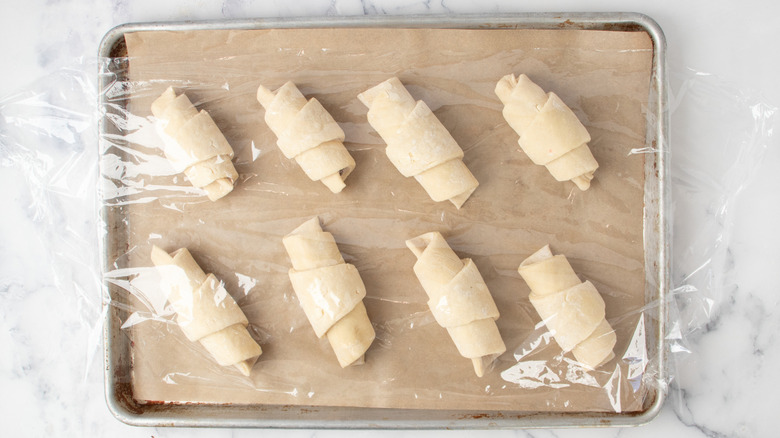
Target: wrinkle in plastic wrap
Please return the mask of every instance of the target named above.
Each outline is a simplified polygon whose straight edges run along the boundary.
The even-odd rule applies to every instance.
[[[639,409],[642,390],[669,382],[656,380],[648,352],[648,316],[659,306],[669,306],[668,337],[671,359],[690,354],[685,339],[708,321],[708,308],[720,302],[725,281],[719,274],[729,235],[729,207],[756,164],[774,122],[774,110],[703,76],[683,72],[684,85],[671,101],[672,126],[683,126],[677,118],[702,109],[701,96],[713,96],[737,118],[707,112],[733,141],[702,143],[693,135],[674,150],[691,158],[673,162],[676,228],[685,228],[684,243],[675,232],[673,292],[667,303],[644,301],[644,276],[615,280],[613,272],[642,271],[642,229],[616,227],[613,213],[587,210],[591,200],[614,201],[610,187],[641,188],[641,164],[629,172],[632,163],[657,150],[643,143],[647,89],[614,94],[594,78],[605,76],[625,85],[632,81],[608,64],[587,61],[598,42],[566,32],[564,46],[541,37],[525,50],[517,40],[508,54],[483,57],[502,66],[480,82],[465,81],[469,65],[459,59],[467,47],[436,52],[451,62],[447,68],[431,64],[408,68],[411,55],[377,54],[357,78],[355,63],[342,62],[327,71],[309,69],[311,46],[276,44],[275,53],[295,65],[278,72],[240,68],[230,62],[251,62],[266,68],[269,58],[223,51],[205,64],[209,50],[199,50],[197,59],[178,60],[180,45],[146,60],[148,78],[117,77],[102,97],[106,105],[94,112],[95,86],[88,64],[55,73],[22,92],[0,100],[0,143],[3,166],[24,167],[34,203],[35,219],[50,237],[52,265],[64,293],[74,293],[84,305],[84,322],[100,326],[100,305],[120,310],[124,331],[133,342],[135,396],[149,400],[351,405],[401,407],[583,411],[630,411]],[[324,228],[333,234],[346,261],[356,265],[368,287],[367,307],[378,335],[363,366],[340,370],[326,342],[315,338],[289,285],[281,237],[314,214],[321,216]],[[431,202],[414,181],[403,180],[387,162],[381,141],[367,125],[355,94],[395,73],[418,99],[424,99],[464,148],[467,163],[482,184],[461,211]],[[485,378],[478,380],[427,309],[424,294],[412,275],[413,256],[403,247],[403,240],[431,229],[441,231],[459,256],[474,258],[502,313],[498,324],[508,348]],[[188,246],[205,272],[214,272],[248,317],[252,334],[265,351],[249,379],[216,364],[203,350],[183,337],[148,259],[152,243],[170,250]],[[583,369],[561,352],[527,300],[528,289],[516,273],[517,264],[546,242],[569,257],[579,277],[594,282],[607,303],[607,318],[618,333],[617,358],[596,372]],[[590,192],[581,193],[551,179],[543,167],[532,165],[517,147],[515,134],[504,123],[492,87],[497,77],[522,71],[561,96],[592,132],[594,154],[601,164]],[[347,146],[359,164],[342,195],[331,195],[280,154],[253,97],[256,85],[277,86],[294,79],[307,97],[317,96],[347,133]],[[188,93],[198,108],[208,109],[236,151],[240,179],[233,194],[213,205],[165,162],[147,106],[168,84]],[[726,179],[710,179],[695,159],[696,152],[716,144],[735,154]],[[699,210],[719,212],[708,227],[697,227],[679,207],[686,197],[703,189],[718,195]],[[107,209],[100,237],[109,236],[109,270],[102,275],[109,288],[99,295],[99,267],[93,234],[99,206]],[[121,70],[130,59],[101,60],[101,75]],[[100,158],[102,205],[96,206],[91,191]],[[97,151],[92,136],[100,119],[110,126]],[[444,40],[432,38],[403,45],[414,48]],[[609,249],[609,236],[631,251]],[[634,114],[641,124],[630,129],[626,114]],[[503,160],[492,162],[495,145],[502,148]],[[608,139],[618,139],[619,150],[608,151]],[[320,44],[318,54],[331,54],[331,45]],[[222,34],[226,43],[241,39],[235,34]],[[594,229],[607,240],[594,243]],[[583,222],[583,211],[597,217]]]
[[[669,316],[666,337],[670,359],[672,389],[678,384],[673,379],[677,364],[696,359],[695,342],[718,313],[720,306],[729,305],[730,295],[737,289],[733,277],[735,266],[730,247],[735,203],[742,189],[750,183],[762,161],[778,123],[778,108],[766,101],[759,91],[726,82],[716,76],[688,69],[673,72],[670,76],[669,111],[673,120],[671,134],[673,146],[672,181],[673,217],[674,221],[672,278],[673,288],[668,297]],[[683,407],[681,391],[671,391],[671,401]]]
[[[24,177],[13,181],[22,186],[23,200],[29,200],[26,213],[34,225],[36,235],[23,237],[32,240],[39,239],[49,252],[46,257],[35,261],[51,270],[55,286],[65,297],[67,303],[74,299],[83,330],[89,333],[89,350],[84,352],[84,378],[101,345],[100,338],[105,313],[100,297],[102,284],[98,243],[99,204],[95,190],[98,174],[97,145],[98,141],[97,122],[100,116],[97,106],[96,65],[82,60],[70,67],[54,71],[49,75],[35,80],[26,88],[0,98],[0,171],[11,169]],[[14,226],[6,222],[3,226]]]

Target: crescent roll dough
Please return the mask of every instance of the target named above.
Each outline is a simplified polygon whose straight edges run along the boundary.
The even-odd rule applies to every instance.
[[[495,93],[504,104],[503,115],[507,122],[520,136],[518,143],[523,150],[535,164],[545,165],[555,179],[559,181],[571,180],[583,191],[588,189],[594,173],[598,166],[587,144],[592,138],[574,113],[554,92],[546,93],[523,73],[517,79],[512,73],[500,79],[495,89]]]
[[[261,348],[247,331],[248,320],[235,301],[213,274],[206,275],[197,264],[187,249],[182,248],[170,254],[155,245],[151,253],[151,257],[161,276],[161,285],[168,294],[168,299],[176,313],[176,321],[188,339],[193,342],[199,342],[221,366],[235,366],[248,377],[252,368],[262,353]]]
[[[476,266],[471,259],[459,259],[439,232],[430,232],[406,241],[406,246],[418,257],[413,270],[429,298],[428,305],[439,326],[446,328],[461,355],[471,359],[477,376],[482,377],[488,367],[506,348],[495,322],[499,316],[499,312],[491,295]]]
[[[307,101],[293,82],[287,82],[274,93],[260,85],[257,92],[257,99],[266,110],[265,121],[278,138],[277,144],[285,156],[296,161],[312,181],[321,181],[334,193],[340,193],[345,186],[344,181],[355,167],[355,162],[343,144],[345,133],[317,100],[313,98]]]
[[[210,200],[215,201],[223,197],[232,191],[234,182],[239,176],[232,162],[234,152],[222,133],[208,113],[202,109],[199,113],[184,93],[176,96],[174,89],[170,87],[152,103],[151,109],[154,116],[163,122],[163,131],[175,141],[166,142],[164,153],[177,172],[184,172],[193,186],[204,189]]]
[[[364,354],[375,338],[375,333],[362,301],[366,294],[366,289],[358,272],[354,265],[345,263],[331,234],[323,231],[319,223],[319,219],[315,217],[301,225],[282,239],[294,267],[288,272],[293,288],[308,319],[318,338],[326,335],[342,367],[364,363]]]
[[[386,153],[396,168],[406,177],[414,177],[423,187],[432,199],[437,202],[448,200],[459,209],[479,185],[476,179],[462,161],[464,154],[461,148],[446,129],[423,101],[415,101],[398,78],[394,77],[358,95],[361,102],[369,108],[367,116],[369,122],[387,144]]]
[[[553,255],[548,244],[523,261],[517,270],[532,290],[529,299],[564,352],[572,351],[578,361],[591,368],[595,368],[614,357],[613,349],[616,342],[616,334],[605,318],[605,302],[590,281],[580,282],[564,255]]]

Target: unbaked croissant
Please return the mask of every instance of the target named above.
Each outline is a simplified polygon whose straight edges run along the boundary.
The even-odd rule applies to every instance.
[[[354,265],[345,263],[332,235],[323,231],[319,223],[319,219],[315,217],[301,225],[282,239],[293,265],[289,272],[289,277],[297,297],[317,337],[327,336],[341,367],[363,363],[365,353],[375,338],[375,333],[362,301],[366,294],[366,289],[358,272]]]
[[[464,153],[452,136],[423,101],[415,101],[398,78],[394,77],[358,95],[361,102],[369,108],[367,116],[369,122],[387,144],[386,154],[397,169],[406,177],[414,177],[423,187],[431,198],[437,202],[448,200],[459,209],[476,189],[479,183],[463,162]]]
[[[615,332],[605,318],[605,303],[593,284],[588,281],[581,282],[564,255],[553,255],[548,244],[521,263],[518,271],[531,290],[530,301],[564,352],[571,351],[579,362],[591,368],[596,368],[614,357],[613,349],[616,342]]]
[[[170,254],[155,245],[151,253],[151,258],[161,276],[161,286],[167,293],[168,299],[176,313],[176,321],[188,339],[193,342],[199,342],[216,360],[222,366],[235,366],[248,377],[252,368],[262,353],[262,349],[251,336],[247,330],[248,320],[235,301],[213,274],[206,275],[185,247]]]
[[[437,232],[430,232],[406,241],[406,246],[418,257],[413,270],[429,298],[428,305],[438,324],[446,329],[462,356],[471,359],[476,375],[482,377],[489,366],[506,348],[495,322],[499,316],[499,312],[491,295],[476,266],[471,259],[460,259],[449,246],[441,234]]]
[[[274,93],[260,85],[257,92],[257,99],[266,110],[265,121],[278,138],[277,144],[285,156],[296,161],[312,181],[321,181],[334,193],[340,193],[345,186],[345,180],[355,167],[355,162],[343,144],[346,135],[332,117],[314,97],[307,101],[293,82],[287,82]]]
[[[589,133],[569,107],[554,92],[546,93],[524,74],[516,78],[512,73],[500,79],[494,91],[504,105],[503,115],[507,122],[520,136],[518,142],[521,148],[535,164],[545,165],[554,178],[559,181],[571,180],[582,190],[588,189],[598,164],[587,146],[591,139]]]
[[[215,201],[223,197],[232,191],[238,174],[232,162],[234,151],[208,113],[202,109],[199,113],[185,94],[176,95],[171,86],[163,94],[152,103],[151,109],[154,116],[163,123],[163,132],[173,140],[165,143],[164,153],[177,172],[184,172],[191,184],[195,187],[204,189],[210,200]]]

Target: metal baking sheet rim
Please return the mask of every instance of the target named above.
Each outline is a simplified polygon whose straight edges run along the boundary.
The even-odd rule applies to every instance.
[[[130,375],[129,342],[118,327],[120,308],[112,306],[105,312],[104,331],[104,383],[106,402],[112,414],[123,423],[139,426],[301,428],[364,429],[432,429],[535,428],[635,426],[647,423],[658,415],[666,397],[666,346],[665,342],[666,294],[669,288],[670,254],[670,225],[668,219],[670,199],[670,178],[668,156],[668,126],[665,53],[667,45],[662,30],[653,19],[643,14],[627,12],[601,13],[548,13],[440,15],[279,18],[221,21],[131,23],[118,26],[106,33],[99,47],[98,58],[111,58],[127,32],[162,30],[174,31],[230,29],[388,27],[424,28],[555,29],[632,31],[647,32],[653,43],[653,66],[649,102],[656,124],[648,124],[647,143],[656,151],[646,165],[645,218],[646,265],[649,269],[647,283],[653,289],[646,291],[657,302],[656,329],[657,386],[650,391],[645,410],[635,413],[612,413],[590,412],[574,413],[482,411],[448,411],[265,405],[141,404],[132,398],[132,382],[121,381],[119,376]],[[108,268],[109,233],[102,243],[104,269]],[[109,85],[109,79],[101,75],[101,92]],[[101,121],[99,128],[101,134],[105,133],[105,124]]]

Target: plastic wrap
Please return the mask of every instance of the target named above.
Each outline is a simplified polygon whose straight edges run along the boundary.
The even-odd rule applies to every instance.
[[[99,324],[97,298],[79,290],[92,290],[101,276],[105,284],[101,297],[110,318],[117,318],[129,345],[129,373],[114,377],[127,384],[138,403],[337,406],[488,411],[633,413],[647,409],[649,393],[663,393],[674,376],[664,355],[688,354],[684,337],[707,320],[694,317],[698,310],[719,299],[706,292],[720,286],[716,277],[697,287],[687,283],[693,276],[718,271],[711,261],[726,251],[719,243],[727,233],[727,221],[686,234],[702,252],[676,249],[673,293],[661,300],[651,269],[664,269],[646,258],[648,247],[656,243],[644,217],[648,201],[661,195],[645,186],[647,160],[668,150],[647,140],[658,121],[648,113],[652,50],[637,32],[528,31],[522,36],[449,30],[448,39],[429,30],[360,30],[367,35],[325,30],[314,40],[306,32],[258,31],[150,32],[129,37],[126,54],[99,61],[100,96],[91,76],[76,70],[57,73],[67,78],[54,88],[76,83],[81,104],[32,91],[1,100],[3,164],[34,169],[26,174],[39,214],[52,234],[53,265],[87,277],[67,281],[91,308],[84,320]],[[463,149],[465,163],[481,184],[461,208],[432,201],[416,181],[402,177],[385,156],[385,144],[368,123],[357,93],[397,75],[415,98],[424,100]],[[293,267],[281,239],[316,215],[333,237],[344,260],[358,270],[366,288],[365,306],[376,335],[361,364],[342,368],[326,338],[318,338],[292,289],[288,272]],[[429,231],[439,231],[459,257],[473,260],[501,314],[495,323],[507,347],[480,379],[430,312],[427,296],[414,274],[415,257],[404,242]],[[493,91],[500,77],[524,72],[567,103],[591,133],[590,148],[600,164],[589,190],[582,192],[569,182],[556,182],[543,166],[537,166],[518,148],[517,135],[501,116],[502,104]],[[593,283],[605,302],[605,318],[616,332],[615,358],[592,370],[562,351],[528,299],[529,289],[517,271],[522,261],[546,244],[566,255],[580,280]],[[205,273],[213,273],[247,318],[249,334],[264,351],[248,376],[217,362],[200,343],[187,339],[151,258],[153,245],[170,252],[187,247]],[[280,151],[255,94],[260,84],[275,89],[292,79],[306,98],[316,97],[345,132],[345,145],[357,163],[340,194],[309,178]],[[233,149],[237,178],[232,192],[214,202],[173,167],[164,152],[164,140],[150,104],[170,86],[188,96],[197,110],[206,110]],[[766,111],[723,93],[719,94],[741,117],[722,124],[747,139],[735,148],[743,162],[756,163],[757,149],[770,130]],[[693,161],[675,168],[676,196],[683,197],[701,171]],[[399,37],[405,42],[402,57],[365,52],[364,39],[396,45]],[[98,217],[104,269],[80,256],[96,253],[90,222]],[[658,314],[669,314],[664,353],[654,348]],[[724,193],[736,194],[746,179],[740,174],[717,184]],[[91,189],[100,162],[98,206]],[[453,37],[461,43],[456,50],[439,46]],[[87,216],[79,229],[60,225]],[[727,206],[729,199],[714,199],[711,208]],[[229,297],[214,293],[216,307]],[[89,135],[101,125],[99,142]],[[76,205],[88,212],[65,213]]]
[[[672,118],[672,188],[674,231],[673,238],[672,290],[668,297],[668,314],[667,340],[670,357],[670,400],[681,412],[682,417],[689,415],[683,401],[686,386],[696,379],[677,372],[677,366],[696,376],[701,357],[697,355],[696,344],[699,339],[733,301],[733,295],[739,286],[734,279],[736,267],[731,237],[736,204],[740,193],[752,180],[763,161],[767,148],[775,141],[779,109],[768,102],[760,90],[751,89],[750,85],[729,83],[714,75],[689,69],[672,71],[670,78],[669,112]]]

